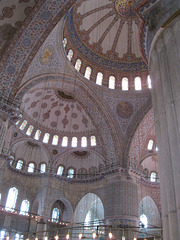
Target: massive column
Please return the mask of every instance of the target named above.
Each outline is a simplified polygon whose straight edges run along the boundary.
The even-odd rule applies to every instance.
[[[125,229],[124,234],[126,238],[131,239],[135,236],[133,232],[128,229],[128,227],[132,227],[139,226],[138,211],[138,195],[137,184],[136,180],[128,175],[120,173],[118,173],[113,176],[107,177],[107,183],[105,191],[105,200],[106,198],[105,205],[105,225],[112,226],[112,233],[116,239],[121,239],[123,233],[123,229]]]
[[[150,74],[152,81],[152,92],[153,108],[155,116],[155,122],[157,141],[159,150],[158,155],[160,180],[163,226],[163,240],[169,240],[180,239],[180,164],[180,16],[178,16],[156,34],[151,49],[149,63]]]

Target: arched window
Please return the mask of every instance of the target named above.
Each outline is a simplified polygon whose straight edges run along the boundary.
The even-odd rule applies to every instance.
[[[147,80],[147,84],[149,89],[153,88],[152,87],[150,75],[148,75]]]
[[[58,143],[58,139],[60,138],[56,135],[53,136],[52,145],[57,145]]]
[[[140,77],[136,77],[135,80],[135,90],[141,90],[142,89],[141,82],[141,78]]]
[[[128,78],[124,77],[122,80],[122,89],[123,91],[127,91],[129,89],[128,82]]]
[[[27,130],[26,133],[26,135],[30,136],[31,135],[34,128],[32,125],[30,125]]]
[[[23,165],[23,161],[22,160],[18,160],[17,164],[16,165],[16,169],[21,170]]]
[[[13,187],[9,189],[6,203],[5,208],[5,209],[9,211],[13,211],[15,208],[16,203],[18,194],[18,192],[17,188]]]
[[[90,66],[86,67],[86,69],[84,77],[88,79],[89,80],[91,75],[91,71],[92,71],[90,67],[88,67]]]
[[[16,121],[15,125],[18,125],[20,121],[19,119],[18,121]]]
[[[153,140],[149,140],[147,148],[148,150],[152,150],[153,148]]]
[[[109,88],[111,89],[115,89],[115,77],[114,76],[110,76],[109,79]]]
[[[27,122],[28,121],[24,120],[21,125],[20,128],[20,130],[24,130],[27,124]]]
[[[20,214],[24,215],[28,215],[29,210],[29,206],[30,204],[28,200],[26,199],[27,200],[23,200],[21,204],[20,213]]]
[[[64,167],[63,166],[59,166],[57,170],[57,175],[62,176],[63,175]]]
[[[65,48],[67,44],[67,38],[64,38],[63,41],[63,47]]]
[[[44,163],[43,162],[40,166],[40,173],[45,173],[46,171],[46,164]]]
[[[4,240],[6,235],[6,231],[4,230],[0,230],[0,240]]]
[[[33,173],[35,169],[35,167],[34,163],[29,163],[28,167],[28,171],[29,173]]]
[[[97,75],[96,80],[96,84],[101,85],[102,85],[103,75],[100,71]]]
[[[80,59],[77,59],[75,66],[75,68],[79,73],[81,66],[82,63]]]
[[[77,147],[77,137],[73,137],[72,140],[71,146],[73,147]]]
[[[148,220],[146,215],[144,214],[143,213],[140,217],[140,227],[145,228],[149,227],[148,226]]]
[[[67,177],[69,178],[73,178],[74,176],[74,170],[75,169],[71,168],[68,170],[68,174]]]
[[[151,182],[156,182],[156,176],[157,176],[156,172],[151,172],[150,179]]]
[[[54,222],[58,222],[59,220],[59,209],[57,208],[53,208],[52,215],[52,221]]]
[[[34,137],[35,140],[39,140],[41,133],[41,131],[39,130],[37,130]]]
[[[96,146],[96,137],[95,136],[91,136],[90,140],[91,142],[91,146]]]
[[[67,147],[68,145],[68,137],[64,136],[62,140],[62,147]]]
[[[82,137],[81,140],[81,147],[87,147],[87,138],[86,137]]]
[[[44,143],[48,143],[50,136],[50,134],[49,133],[45,133],[43,140]]]
[[[73,50],[71,48],[68,53],[67,57],[69,60],[70,62],[73,56]]]

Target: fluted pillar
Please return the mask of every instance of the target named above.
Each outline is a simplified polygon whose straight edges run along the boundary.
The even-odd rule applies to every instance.
[[[152,81],[152,93],[153,107],[155,118],[155,122],[157,141],[159,150],[158,155],[160,180],[163,226],[163,230],[164,240],[169,240],[180,239],[180,164],[180,17],[177,17],[157,34],[151,48],[149,63],[150,74]]]
[[[105,191],[105,200],[106,198],[104,209],[105,207],[105,225],[112,226],[112,232],[115,238],[120,239],[121,239],[123,232],[122,228],[123,229],[125,229],[124,235],[125,233],[126,238],[131,239],[133,236],[133,232],[129,231],[127,227],[135,227],[139,225],[138,214],[138,193],[136,181],[123,174],[118,173],[116,176],[107,178],[107,183]],[[117,229],[115,230],[113,232],[113,229]]]

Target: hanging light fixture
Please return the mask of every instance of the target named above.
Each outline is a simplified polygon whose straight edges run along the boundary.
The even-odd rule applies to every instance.
[[[112,239],[113,236],[111,230],[108,234],[110,240],[111,239]]]
[[[69,232],[66,236],[66,240],[69,240],[70,238]]]
[[[91,235],[93,235],[93,239],[96,239],[97,237],[96,232],[92,232],[94,233]]]
[[[59,238],[59,236],[57,234],[54,238],[56,239],[54,240],[58,240]]]

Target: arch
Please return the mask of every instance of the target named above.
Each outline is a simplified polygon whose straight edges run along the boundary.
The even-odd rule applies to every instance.
[[[81,147],[87,147],[87,137],[83,136],[81,139]]]
[[[114,76],[110,76],[109,79],[109,88],[111,89],[115,89],[115,77]]]
[[[20,130],[24,130],[27,124],[27,121],[25,119],[20,126]]]
[[[122,90],[124,91],[128,91],[129,89],[129,85],[128,78],[127,77],[123,77],[122,80]]]
[[[9,189],[6,202],[5,209],[9,211],[13,211],[15,208],[18,195],[18,189],[15,187],[13,187]]]
[[[49,142],[50,134],[48,133],[46,133],[44,134],[43,143],[48,143]]]
[[[148,222],[148,226],[150,227],[155,226],[160,227],[161,223],[160,214],[158,208],[153,199],[149,196],[144,196],[146,197],[143,197],[139,205],[138,215],[139,217],[144,214],[147,218]]]
[[[77,59],[75,64],[75,68],[79,73],[81,66],[82,63],[80,59]]]
[[[42,132],[38,129],[37,131],[36,129],[36,132],[34,136],[35,141],[36,140],[39,140],[41,133]]]
[[[53,136],[52,145],[58,145],[59,136],[58,135],[55,135]]]
[[[30,204],[28,200],[26,199],[22,201],[20,210],[20,214],[24,215],[28,215]]]
[[[73,56],[73,50],[71,48],[68,52],[67,57],[69,61],[71,61]]]
[[[26,135],[31,136],[32,132],[34,128],[34,126],[30,125],[27,130],[26,133]]]
[[[35,164],[31,162],[31,163],[28,164],[28,169],[26,170],[30,173],[34,173],[35,169]]]
[[[134,80],[135,90],[141,90],[142,88],[141,78],[140,77],[136,77]]]
[[[55,173],[59,176],[62,176],[64,172],[64,166],[60,165],[57,170],[57,173]]]
[[[32,213],[34,214],[38,214],[39,210],[39,201],[37,200],[35,200],[32,206]]]
[[[77,137],[73,137],[72,139],[71,146],[73,147],[77,147],[77,140],[78,142]]]
[[[16,169],[21,170],[23,166],[23,160],[19,159],[21,160],[18,160],[16,165]]]
[[[96,79],[96,84],[101,85],[102,85],[103,75],[101,72],[98,72]]]
[[[46,163],[41,163],[40,166],[40,173],[45,173],[46,171]]]

